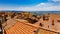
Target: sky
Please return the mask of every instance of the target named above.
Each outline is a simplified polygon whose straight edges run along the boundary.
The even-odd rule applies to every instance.
[[[10,10],[23,11],[60,11],[60,0],[0,0],[0,10]]]

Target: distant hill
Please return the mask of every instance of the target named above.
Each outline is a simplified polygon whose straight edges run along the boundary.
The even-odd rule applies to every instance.
[[[5,12],[18,12],[16,13],[23,12],[30,12],[35,15],[42,15],[46,13],[55,14],[60,14],[60,11],[2,11]],[[0,12],[1,12],[1,11],[0,10]]]
[[[30,12],[33,14],[38,15],[42,15],[47,13],[54,14],[60,14],[60,11],[37,11],[39,12],[36,11],[34,12]]]

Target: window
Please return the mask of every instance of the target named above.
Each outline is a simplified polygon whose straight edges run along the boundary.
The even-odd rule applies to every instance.
[[[43,16],[43,20],[45,21],[46,19],[48,22],[49,18],[48,16]]]
[[[52,20],[52,24],[54,27],[54,20]]]
[[[42,27],[44,25],[41,23],[38,25]]]
[[[56,20],[59,22],[60,22],[60,20]]]
[[[49,29],[49,24],[48,27]]]

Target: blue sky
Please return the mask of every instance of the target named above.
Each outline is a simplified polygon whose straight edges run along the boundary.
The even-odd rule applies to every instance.
[[[30,0],[28,3],[27,0],[0,0],[1,5],[2,4],[6,4],[15,5],[20,5],[27,4],[25,5],[30,4]]]
[[[60,0],[0,0],[0,10],[13,10],[26,11],[56,11],[54,10],[59,11],[60,11]]]
[[[48,0],[0,0],[0,3],[3,4],[9,4],[13,5],[11,4],[16,5],[23,5],[21,6],[26,5],[32,5],[37,4],[43,2],[48,2]]]

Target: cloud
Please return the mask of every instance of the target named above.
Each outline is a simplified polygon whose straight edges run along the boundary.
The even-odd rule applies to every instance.
[[[18,9],[25,11],[60,11],[60,6],[54,6],[49,3],[41,3],[37,5],[32,7],[21,7]]]
[[[43,7],[45,8],[37,7],[23,7],[19,8],[19,10],[24,11],[60,11],[60,6],[52,6],[48,7]]]
[[[60,1],[60,0],[49,0],[47,1],[52,1],[57,2],[55,1]]]
[[[60,6],[56,5],[58,6],[54,6],[50,3],[41,3],[39,4],[38,4],[34,6],[30,6],[26,7],[28,6],[24,7],[23,6],[17,7],[0,7],[0,10],[12,10],[23,11],[60,11]]]
[[[60,0],[48,0],[48,3],[51,3],[53,5],[59,5],[60,7]]]
[[[53,1],[57,2],[55,1],[60,1],[60,0],[51,0]]]

